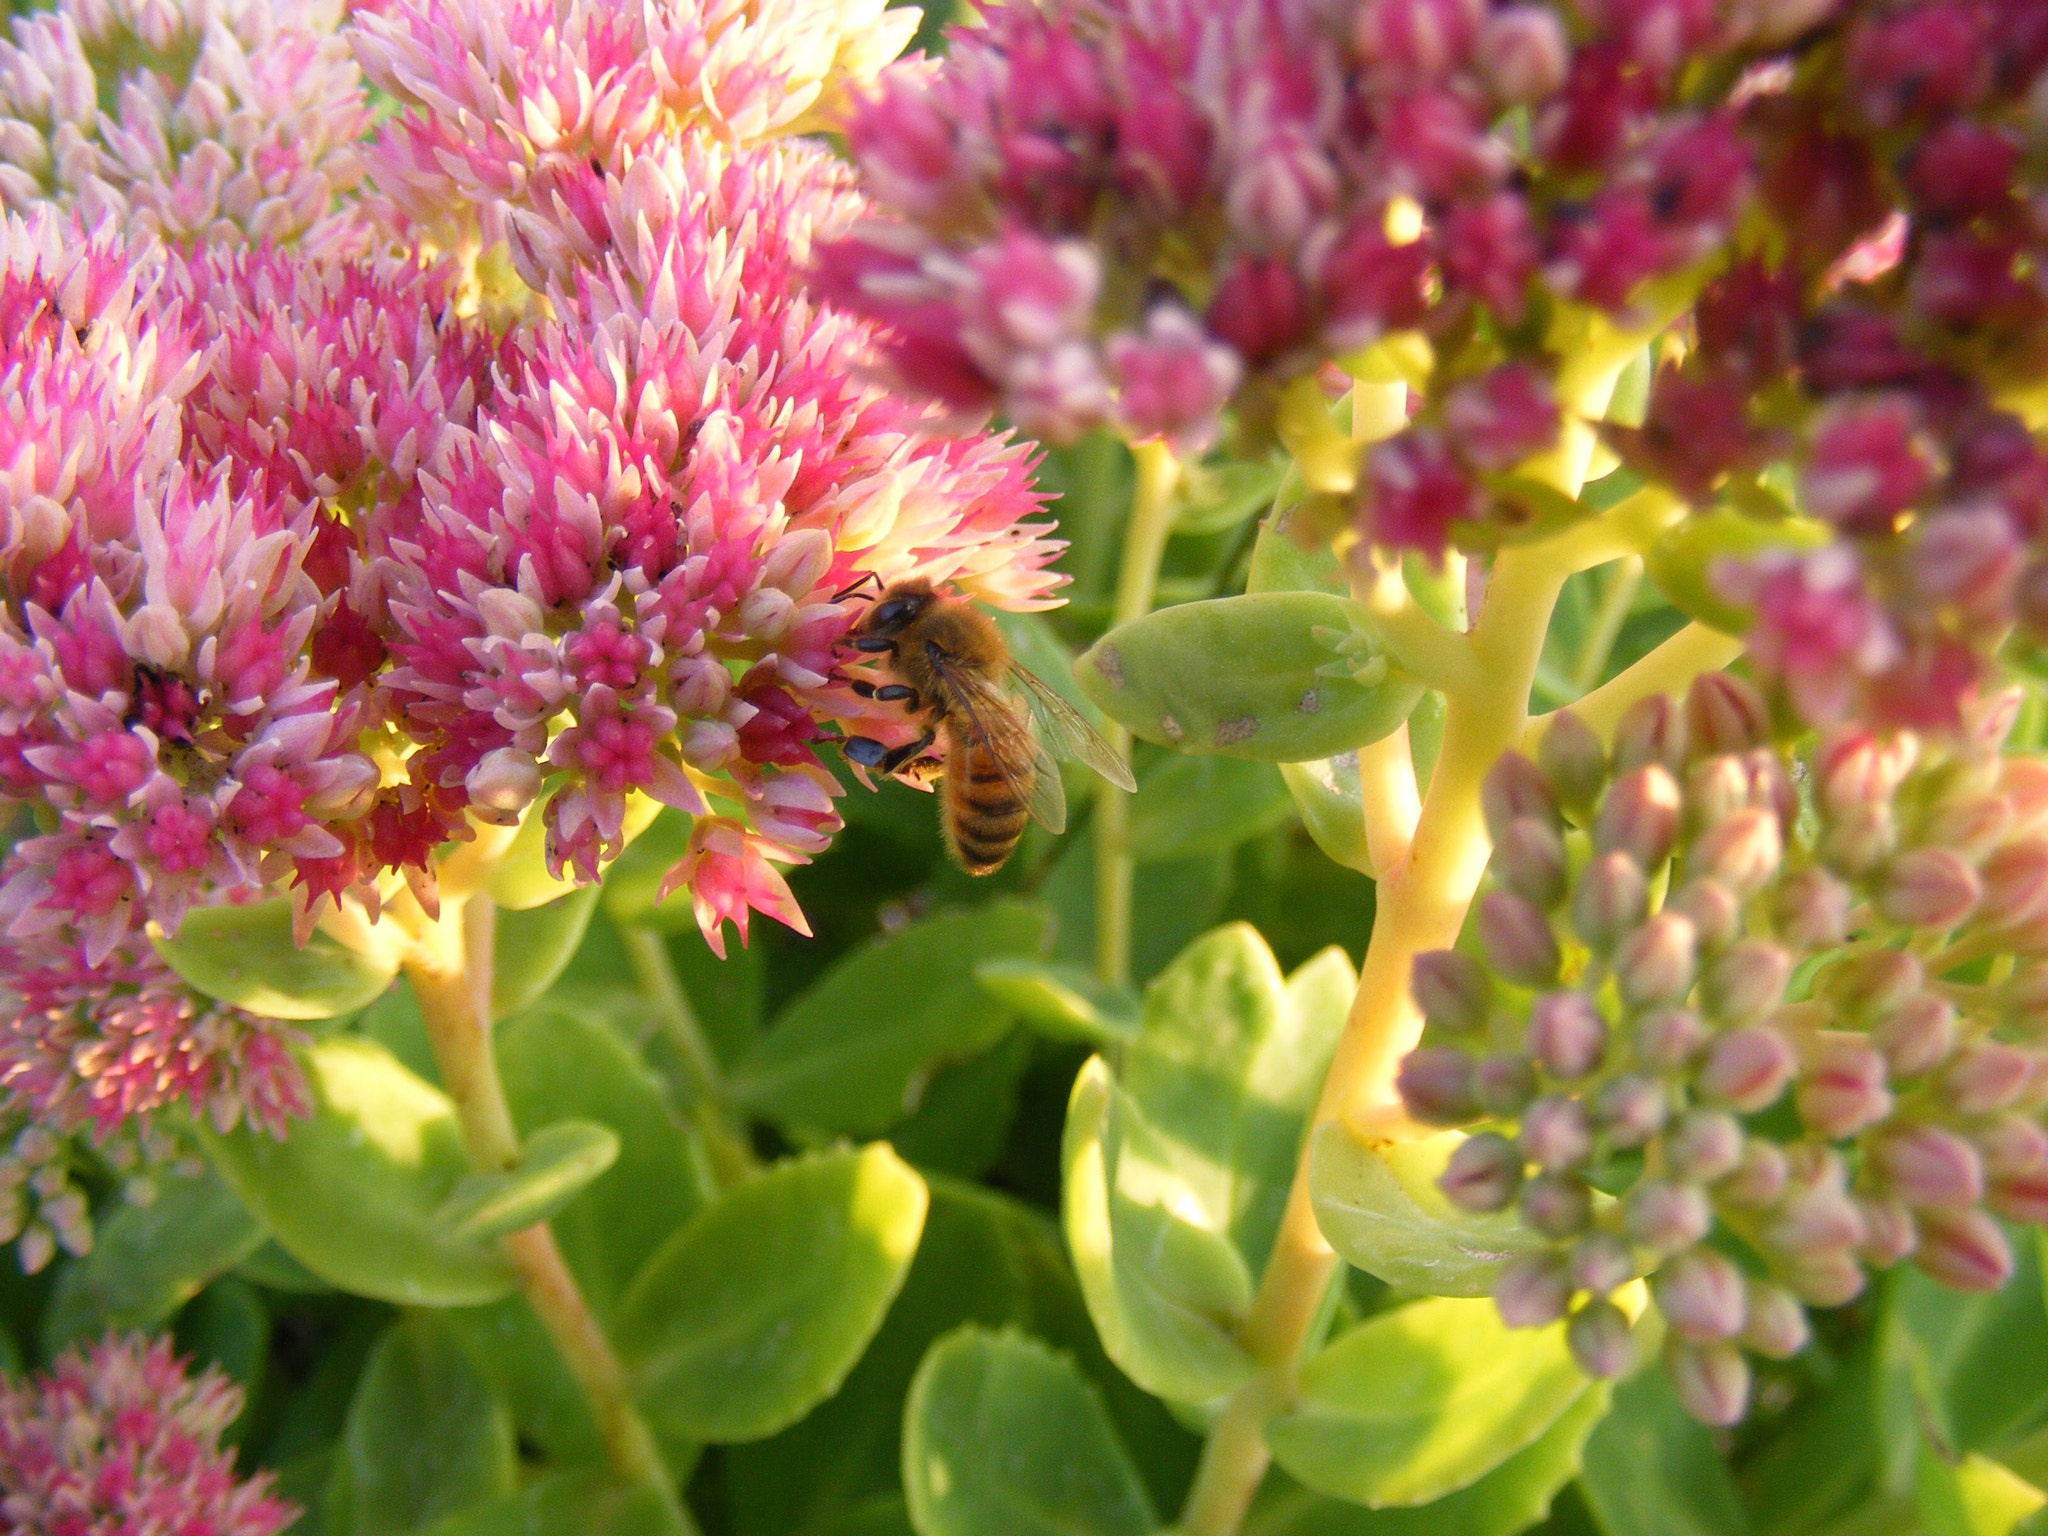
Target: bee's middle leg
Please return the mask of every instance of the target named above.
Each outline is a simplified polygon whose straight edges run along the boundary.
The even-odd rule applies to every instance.
[[[861,767],[892,775],[931,747],[936,739],[934,732],[928,731],[921,738],[902,747],[890,749],[874,738],[858,736],[844,738],[841,743],[842,754],[850,761]]]
[[[879,765],[882,771],[893,774],[921,755],[932,746],[935,740],[935,733],[927,730],[920,738],[885,755]]]

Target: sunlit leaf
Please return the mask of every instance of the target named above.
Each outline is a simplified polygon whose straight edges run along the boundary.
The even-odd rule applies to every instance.
[[[224,1135],[202,1127],[201,1136],[217,1169],[272,1236],[309,1270],[342,1289],[403,1304],[460,1305],[487,1302],[510,1291],[514,1278],[497,1245],[462,1239],[448,1232],[439,1214],[456,1184],[471,1172],[453,1105],[443,1093],[406,1070],[382,1046],[357,1036],[340,1036],[308,1046],[303,1057],[312,1097],[312,1114],[293,1121],[282,1140],[246,1125]]]
[[[620,1149],[619,1135],[608,1127],[586,1121],[564,1120],[541,1129],[522,1143],[517,1162],[505,1170],[472,1174],[457,1183],[440,1213],[453,1236],[478,1240],[496,1238],[549,1218],[614,1164]]]
[[[316,930],[302,947],[294,941],[291,901],[281,897],[252,903],[201,908],[189,912],[174,935],[152,934],[157,952],[184,981],[205,995],[267,1017],[308,1021],[331,1018],[366,1006],[384,991],[398,971],[395,957],[363,955]]]
[[[1294,1478],[1326,1494],[1373,1506],[1423,1504],[1470,1485],[1543,1435],[1590,1387],[1565,1348],[1562,1324],[1540,1329],[1509,1329],[1490,1300],[1445,1298],[1415,1302],[1360,1323],[1303,1364],[1298,1404],[1268,1425],[1267,1438],[1277,1460]]]
[[[1557,1495],[1579,1471],[1587,1453],[1587,1439],[1608,1409],[1609,1387],[1601,1383],[1586,1391],[1541,1437],[1471,1484],[1422,1506],[1370,1509],[1298,1488],[1288,1489],[1256,1511],[1245,1527],[1246,1536],[1513,1536],[1543,1519]]]
[[[1176,605],[1119,626],[1082,656],[1074,668],[1084,690],[1105,712],[1143,739],[1192,753],[1216,753],[1268,763],[1325,758],[1377,740],[1403,722],[1422,694],[1422,686],[1394,669],[1372,642],[1370,622],[1349,599],[1315,592],[1269,592]]]
[[[1331,1122],[1316,1132],[1311,1151],[1310,1186],[1319,1227],[1342,1258],[1402,1291],[1424,1295],[1472,1297],[1489,1295],[1503,1264],[1513,1256],[1545,1247],[1545,1240],[1522,1224],[1513,1212],[1481,1216],[1459,1209],[1444,1197],[1436,1182],[1453,1148],[1465,1138],[1453,1132],[1390,1145],[1367,1144],[1342,1123]]]
[[[1093,1059],[1079,1075],[1069,1104],[1063,1147],[1064,1226],[1083,1293],[1107,1354],[1145,1389],[1172,1400],[1199,1404],[1218,1400],[1247,1379],[1254,1366],[1232,1334],[1252,1300],[1252,1276],[1226,1234],[1203,1222],[1207,1219],[1172,1166],[1170,1150],[1144,1122],[1101,1058]]]

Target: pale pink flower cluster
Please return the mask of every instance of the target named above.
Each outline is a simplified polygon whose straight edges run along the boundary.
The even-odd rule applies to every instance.
[[[68,1351],[44,1375],[0,1386],[0,1529],[44,1536],[277,1536],[298,1518],[299,1511],[272,1493],[268,1473],[244,1481],[218,1439],[240,1411],[243,1394],[214,1368],[193,1379],[166,1340],[111,1337],[89,1349]]]
[[[387,126],[378,144],[376,180],[405,216],[468,255],[505,238],[522,209],[547,219],[595,215],[584,173],[594,166],[614,175],[645,150],[692,134],[744,145],[808,126],[850,86],[870,81],[906,45],[919,17],[915,8],[886,9],[883,0],[658,0],[630,7],[602,0],[440,0],[383,6],[355,17],[355,51],[373,84],[415,109]]]
[[[362,179],[359,141],[370,119],[361,75],[338,28],[343,0],[65,0],[55,8],[14,18],[10,38],[0,38],[0,209],[24,213],[44,203],[80,215],[87,228],[109,221],[176,240],[279,242],[303,238],[354,240],[345,211],[336,206]]]
[[[844,723],[884,737],[910,727],[848,691],[834,658],[856,606],[834,598],[861,578],[925,576],[1004,607],[1042,606],[1055,582],[1027,453],[995,437],[943,438],[932,416],[879,390],[867,325],[817,308],[799,292],[815,240],[844,232],[861,203],[827,149],[789,135],[899,51],[914,19],[865,0],[615,6],[394,3],[346,17],[325,6],[78,0],[16,25],[0,73],[0,517],[0,800],[35,814],[0,866],[0,973],[15,1009],[0,1051],[0,1195],[26,1262],[91,1240],[62,1139],[85,1130],[110,1160],[161,1151],[155,1115],[168,1107],[277,1130],[306,1103],[287,1028],[195,997],[158,960],[145,929],[174,932],[191,908],[290,890],[306,927],[334,901],[377,905],[397,873],[432,907],[433,851],[482,822],[543,815],[554,866],[592,880],[623,845],[632,804],[646,796],[698,818],[677,870],[711,941],[755,910],[804,925],[778,867],[822,850],[839,825],[818,744]],[[374,141],[352,50],[400,105]]]
[[[411,772],[425,795],[499,819],[542,805],[551,862],[588,880],[621,848],[631,799],[643,795],[698,818],[690,851],[669,882],[689,886],[708,937],[754,908],[801,927],[802,917],[776,867],[821,851],[840,825],[817,745],[840,720],[883,735],[909,726],[852,696],[837,673],[834,651],[855,610],[837,595],[871,573],[886,582],[921,574],[1006,608],[1042,606],[1055,580],[1025,453],[996,439],[936,437],[929,414],[876,388],[870,330],[800,296],[813,242],[845,230],[860,209],[843,168],[820,146],[797,140],[744,142],[807,111],[817,85],[732,77],[677,94],[666,40],[710,23],[676,6],[647,13],[659,46],[623,61],[594,51],[595,11],[563,7],[557,33],[526,7],[489,17],[417,3],[363,22],[373,77],[423,112],[395,121],[374,157],[377,178],[418,195],[421,138],[469,122],[464,152],[434,151],[436,206],[479,209],[479,236],[502,230],[513,268],[551,317],[525,325],[478,419],[423,476],[424,522],[374,562],[373,578],[389,595],[393,668],[383,687],[399,725],[419,746]],[[568,116],[540,131],[542,110],[477,92],[501,61],[522,103],[539,91],[533,72],[575,36],[590,78],[543,100]],[[851,52],[901,45],[893,20]],[[817,37],[789,57],[830,58]],[[766,105],[743,109],[742,83]]]
[[[22,1116],[62,1133],[88,1127],[103,1142],[131,1118],[179,1101],[229,1124],[243,1111],[271,1126],[303,1101],[303,1084],[274,1024],[194,1000],[171,978],[142,935],[150,919],[174,929],[188,907],[291,875],[294,860],[331,857],[344,846],[331,828],[354,815],[378,773],[351,740],[352,710],[305,659],[320,596],[303,571],[311,524],[183,455],[182,406],[208,361],[191,334],[160,248],[102,232],[86,240],[70,220],[47,209],[7,220],[0,265],[0,574],[0,795],[37,810],[37,827],[0,864],[0,975],[18,1002],[0,1053],[6,1124]],[[68,1247],[90,1239],[74,1222],[58,1224]]]

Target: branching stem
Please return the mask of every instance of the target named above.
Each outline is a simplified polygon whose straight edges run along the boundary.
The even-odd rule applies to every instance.
[[[1407,856],[1421,811],[1420,793],[1415,774],[1409,730],[1405,722],[1386,737],[1358,750],[1358,766],[1366,848],[1374,879],[1383,882],[1396,876]]]
[[[1479,806],[1479,786],[1494,761],[1521,738],[1532,679],[1553,606],[1570,568],[1547,543],[1504,552],[1495,563],[1479,620],[1468,637],[1477,666],[1468,685],[1448,694],[1443,742],[1405,862],[1380,883],[1377,912],[1357,992],[1315,1112],[1315,1127],[1341,1118],[1354,1126],[1382,1124],[1393,1134],[1405,1125],[1394,1088],[1395,1069],[1419,1036],[1421,1020],[1409,994],[1409,974],[1416,954],[1454,942],[1490,853]],[[1225,1404],[1206,1447],[1180,1526],[1183,1536],[1233,1536],[1267,1467],[1262,1425],[1295,1395],[1297,1370],[1338,1262],[1314,1220],[1305,1156],[1296,1173],[1281,1231],[1240,1338],[1260,1372]]]
[[[1724,668],[1743,653],[1743,641],[1695,622],[1686,626],[1620,674],[1570,705],[1571,712],[1604,740],[1610,739],[1618,721],[1628,708],[1645,697],[1684,690],[1699,675]],[[1521,736],[1520,749],[1532,753],[1551,717],[1546,714],[1529,721]]]
[[[453,1100],[472,1165],[481,1172],[498,1172],[515,1164],[520,1144],[491,1047],[491,1001],[495,921],[493,905],[482,891],[451,898],[445,890],[438,920],[416,924],[417,938],[404,968],[419,1002],[444,1085]],[[502,1244],[523,1292],[594,1412],[614,1471],[627,1482],[656,1489],[678,1530],[694,1534],[695,1526],[646,1423],[634,1407],[625,1372],[565,1262],[548,1223],[541,1222],[505,1237]]]
[[[1164,440],[1154,439],[1133,445],[1136,479],[1111,617],[1112,627],[1140,618],[1152,608],[1161,560],[1174,517],[1174,493],[1181,473],[1178,461]],[[1095,877],[1096,967],[1103,982],[1120,985],[1129,980],[1134,861],[1129,851],[1129,796],[1109,784],[1097,784],[1093,825]],[[1129,732],[1116,727],[1105,733],[1110,744],[1127,757],[1132,747]]]

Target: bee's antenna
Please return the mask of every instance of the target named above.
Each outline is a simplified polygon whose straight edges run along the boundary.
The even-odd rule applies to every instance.
[[[833,596],[831,602],[835,604],[846,601],[863,594],[862,589],[872,583],[879,592],[883,584],[877,572],[869,571]]]

